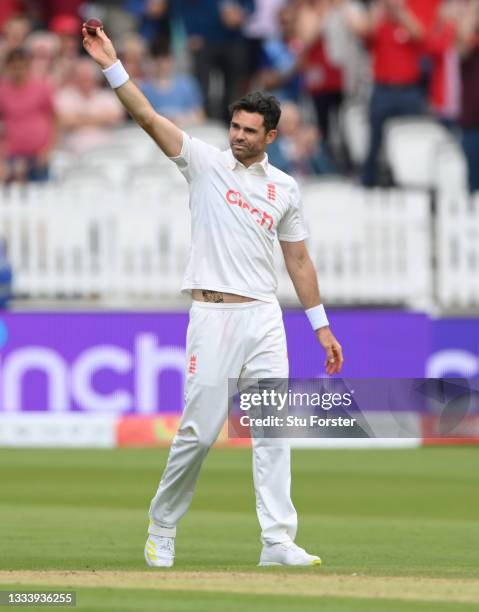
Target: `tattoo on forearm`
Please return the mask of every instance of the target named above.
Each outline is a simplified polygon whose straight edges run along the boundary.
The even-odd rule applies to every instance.
[[[206,290],[202,290],[202,293],[204,298],[206,302],[211,302],[222,303],[224,302],[224,298],[223,293],[219,292]]]

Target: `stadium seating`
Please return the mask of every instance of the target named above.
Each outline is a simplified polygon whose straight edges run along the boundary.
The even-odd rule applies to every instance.
[[[434,187],[440,191],[451,191],[460,192],[467,189],[467,167],[464,153],[457,143],[452,141],[440,143],[436,151],[435,160]]]
[[[385,128],[384,148],[386,160],[390,167],[395,182],[399,187],[433,189],[435,185],[436,167],[436,158],[439,147],[452,141],[452,136],[448,130],[432,119],[414,117],[393,119],[388,121]]]

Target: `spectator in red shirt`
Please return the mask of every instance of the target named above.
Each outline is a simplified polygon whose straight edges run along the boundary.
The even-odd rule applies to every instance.
[[[421,73],[420,65],[423,46],[424,31],[423,27],[410,8],[410,0],[374,0],[368,11],[362,14],[347,12],[346,17],[352,29],[367,42],[372,57],[374,85],[370,106],[370,142],[369,149],[362,173],[362,182],[364,186],[371,187],[375,186],[377,181],[377,160],[381,144],[384,124],[389,119],[396,116],[421,114],[423,103],[419,82]]]
[[[0,39],[0,67],[11,50],[22,47],[32,27],[30,20],[26,17],[21,15],[14,15],[3,24]]]
[[[51,80],[54,85],[54,77],[60,44],[58,37],[52,33],[43,31],[37,31],[30,34],[25,42],[25,47],[28,53],[30,60],[30,67],[32,75],[41,78]]]
[[[304,68],[304,73],[306,89],[311,95],[316,111],[319,126],[323,137],[327,139],[329,134],[330,120],[333,111],[336,115],[343,98],[343,72],[342,68],[334,64],[330,58],[323,38],[320,35],[308,50]]]
[[[0,5],[0,29],[3,29],[4,24],[12,17],[19,14],[23,8],[22,4],[24,4],[19,0],[1,0]]]
[[[84,0],[41,0],[40,4],[45,7],[47,21],[61,14],[67,14],[79,16],[81,8],[85,4]]]
[[[52,20],[58,16],[67,15],[79,17],[81,6],[87,4],[82,0],[27,0],[23,0],[29,9],[29,12],[36,15],[37,19],[44,24],[49,24]]]
[[[299,35],[306,45],[305,58],[302,70],[305,88],[310,96],[315,108],[317,123],[320,130],[324,148],[328,150],[329,157],[335,160],[337,167],[340,158],[344,156],[344,151],[335,151],[330,136],[331,121],[337,118],[340,106],[343,100],[344,78],[343,68],[336,49],[336,58],[334,54],[333,44],[341,46],[342,36],[349,34],[346,30],[339,9],[337,0],[307,0],[300,6],[298,19],[299,23]],[[338,24],[342,31],[338,32]]]
[[[4,179],[8,181],[42,181],[48,179],[48,163],[55,136],[55,120],[53,96],[50,87],[46,81],[31,77],[27,53],[22,49],[16,49],[9,53],[6,60],[6,76],[0,83],[0,119],[3,123],[2,159],[4,170]]]
[[[409,0],[409,7],[416,17],[426,30],[432,27],[436,21],[440,5],[443,0]]]

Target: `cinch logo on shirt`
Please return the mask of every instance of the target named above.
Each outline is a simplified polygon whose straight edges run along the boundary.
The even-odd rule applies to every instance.
[[[226,195],[227,202],[231,205],[237,205],[242,209],[257,217],[256,222],[261,226],[270,231],[272,231],[274,223],[273,217],[264,211],[251,206],[242,196],[240,192],[230,189]]]

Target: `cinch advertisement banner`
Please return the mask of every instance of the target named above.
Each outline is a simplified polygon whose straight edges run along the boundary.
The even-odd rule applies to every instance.
[[[0,414],[57,413],[133,415],[178,414],[182,411],[184,374],[186,365],[185,344],[188,313],[93,313],[6,313],[0,317]],[[429,318],[422,314],[393,311],[348,311],[328,312],[334,330],[342,344],[346,360],[342,376],[387,378],[422,377],[426,375],[426,365],[430,357],[432,330]],[[291,377],[314,378],[324,375],[324,354],[302,311],[285,311],[284,318],[287,335]]]

